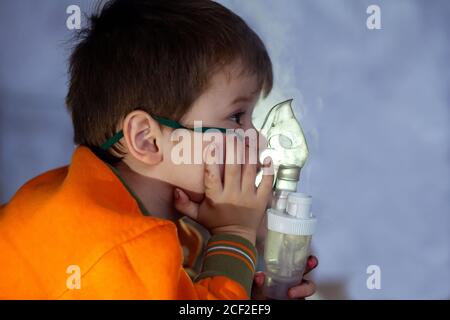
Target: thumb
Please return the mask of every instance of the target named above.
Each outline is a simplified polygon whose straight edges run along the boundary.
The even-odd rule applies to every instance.
[[[180,189],[176,188],[174,190],[174,195],[175,207],[178,211],[187,216],[195,220],[197,220],[198,214],[198,209],[199,205],[196,203],[190,200],[187,194]]]

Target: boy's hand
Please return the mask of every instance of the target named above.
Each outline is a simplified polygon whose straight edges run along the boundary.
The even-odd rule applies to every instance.
[[[288,292],[288,296],[292,299],[303,299],[310,296],[315,293],[316,287],[313,281],[302,279],[302,282],[297,286],[290,288]],[[263,287],[265,280],[265,275],[262,271],[255,274],[252,290],[252,300],[263,300],[268,298],[263,295]],[[308,259],[304,275],[305,275],[317,267],[318,261],[315,256],[310,256]]]
[[[257,165],[248,163],[240,164],[236,159],[242,159],[244,148],[243,142],[239,139],[226,139],[226,151],[230,150],[236,144],[235,153],[226,152],[224,175],[224,183],[222,183],[219,165],[207,160],[205,166],[204,182],[205,186],[205,198],[201,204],[193,203],[183,191],[175,188],[175,205],[176,209],[200,223],[213,234],[225,233],[242,236],[255,244],[256,233],[266,209],[267,203],[272,191],[273,169],[270,160],[264,162],[263,166],[266,171],[259,186],[255,188],[256,170]],[[207,154],[211,154],[215,147],[218,153],[217,146],[210,145]]]

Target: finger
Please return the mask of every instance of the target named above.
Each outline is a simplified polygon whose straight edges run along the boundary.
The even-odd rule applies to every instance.
[[[297,286],[290,289],[289,288],[288,295],[289,297],[294,299],[299,298],[303,298],[311,296],[316,290],[316,285],[311,281],[307,280],[303,280],[301,284]]]
[[[260,160],[261,156],[265,149],[267,149],[268,145],[267,139],[259,132],[258,131],[258,137],[257,144],[258,148],[257,151],[257,171],[258,173],[262,166],[262,164]]]
[[[240,190],[241,186],[241,181],[242,147],[242,143],[234,134],[226,135],[226,160],[224,176],[224,190],[233,191]]]
[[[264,199],[268,199],[272,191],[274,175],[272,160],[268,157],[264,159],[263,166],[264,166],[262,179],[258,187],[257,192],[257,196],[260,198]]]
[[[174,200],[175,208],[181,213],[195,220],[197,219],[198,215],[198,211],[199,205],[196,203],[190,200],[187,194],[182,191],[181,189],[175,188],[174,193]]]
[[[244,149],[246,158],[245,163],[242,169],[243,170],[242,175],[242,187],[241,187],[243,191],[255,192],[256,188],[255,184],[256,174],[256,163],[250,163],[251,158],[248,152],[252,152],[247,145]]]
[[[219,161],[215,161],[216,155],[217,157],[218,147],[213,143],[207,147],[207,152],[204,160],[205,162],[204,184],[205,186],[205,195],[209,196],[210,198],[215,196],[222,192],[222,183],[220,173],[220,168],[218,162]]]
[[[305,275],[307,274],[318,266],[318,261],[317,257],[313,256],[309,256],[307,262],[304,274]]]

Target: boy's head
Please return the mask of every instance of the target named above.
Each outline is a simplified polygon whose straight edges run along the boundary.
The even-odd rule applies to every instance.
[[[67,105],[71,113],[74,127],[76,144],[97,148],[122,129],[125,137],[107,151],[120,158],[134,171],[146,176],[164,180],[187,190],[203,193],[203,168],[201,164],[175,165],[171,159],[171,151],[175,143],[170,140],[173,129],[157,121],[157,117],[167,118],[178,122],[187,127],[192,127],[195,121],[202,121],[204,126],[227,128],[252,128],[251,114],[260,94],[267,95],[272,87],[272,66],[264,44],[242,19],[218,3],[208,0],[110,0],[103,8],[99,14],[92,17],[90,27],[81,32],[81,39],[74,50],[70,60],[70,85],[67,97]],[[201,133],[191,133],[193,137]]]

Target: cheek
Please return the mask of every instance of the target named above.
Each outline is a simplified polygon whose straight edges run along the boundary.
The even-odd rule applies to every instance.
[[[195,133],[191,137],[190,144],[191,158],[191,162],[194,162],[194,155],[197,151],[197,157],[201,159],[202,164],[176,164],[171,161],[169,170],[173,183],[185,191],[190,196],[192,200],[202,198],[204,193],[204,183],[205,165],[203,161],[203,155],[206,155],[208,146],[212,141],[206,137],[202,139],[202,135]],[[225,138],[213,141],[217,144],[219,151],[222,147],[222,151],[217,154],[223,159],[219,159],[219,167],[222,181],[223,181],[224,171],[225,152],[224,148],[225,142]],[[194,142],[194,136],[195,135],[198,140]],[[169,154],[165,155],[169,157]]]
[[[166,160],[166,166],[165,168],[166,176],[170,177],[170,181],[173,185],[178,187],[185,191],[194,201],[203,197],[204,191],[204,185],[203,180],[204,168],[204,164],[193,164],[194,146],[193,138],[191,135],[190,140],[187,140],[185,145],[175,139],[175,142],[170,142],[170,148],[165,148],[164,157]],[[189,152],[178,152],[181,150],[190,150],[190,155]],[[181,159],[185,160],[187,162],[182,161]]]
[[[173,170],[176,170],[176,180],[175,184],[179,187],[184,190],[191,196],[191,193],[195,194],[195,198],[204,194],[204,165],[191,165],[183,164],[178,166]],[[197,199],[191,199],[195,201]]]

